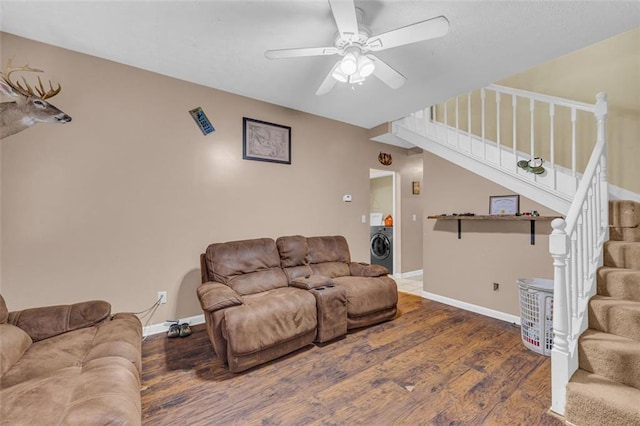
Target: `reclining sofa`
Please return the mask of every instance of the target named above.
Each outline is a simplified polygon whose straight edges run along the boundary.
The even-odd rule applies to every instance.
[[[52,306],[8,312],[4,299],[0,296],[0,424],[13,425],[53,424],[58,425],[139,425],[141,421],[141,406],[140,389],[142,325],[136,315],[124,313],[111,316],[109,303],[102,301],[92,301],[68,305]]]
[[[240,372],[282,356],[313,343],[324,343],[345,335],[347,330],[374,324],[392,319],[397,313],[397,289],[395,281],[388,276],[388,270],[380,266],[351,262],[348,245],[343,236],[319,237],[288,236],[276,239],[264,238],[211,244],[201,256],[202,285],[196,290],[204,314],[208,335],[218,358],[233,372]]]

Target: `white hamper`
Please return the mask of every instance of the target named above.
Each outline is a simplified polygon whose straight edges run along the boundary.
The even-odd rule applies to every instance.
[[[519,301],[521,317],[521,335],[524,345],[528,348],[536,352],[549,356],[553,346],[553,281],[549,279],[535,278],[523,278],[517,280],[519,287]]]

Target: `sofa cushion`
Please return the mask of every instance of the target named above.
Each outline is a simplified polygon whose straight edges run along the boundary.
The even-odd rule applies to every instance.
[[[341,236],[329,236],[327,237],[313,237],[307,238],[307,242],[309,250],[309,260],[311,268],[314,274],[327,276],[333,278],[350,275],[349,263],[350,261],[350,255],[348,245],[345,238]]]
[[[4,323],[0,325],[0,376],[5,374],[22,356],[32,343],[32,340],[29,335],[19,328],[9,324]]]
[[[309,263],[314,264],[329,262],[337,262],[350,263],[350,257],[349,248],[345,238],[341,236],[328,236],[324,237],[311,237],[307,238],[307,243],[309,251]]]
[[[308,256],[308,250],[307,239],[303,236],[293,236],[281,237],[276,240],[276,243],[280,257],[281,265],[284,268],[295,267],[297,266],[308,265],[309,261]]]
[[[10,387],[25,381],[49,376],[58,370],[74,366],[80,366],[92,360],[107,357],[121,357],[131,364],[140,372],[141,366],[140,354],[141,336],[141,325],[139,320],[134,314],[117,314],[113,320],[97,326],[85,328],[69,332],[33,343],[20,359],[3,376],[0,384],[2,388]]]
[[[325,276],[332,278],[341,277],[350,275],[350,270],[348,264],[343,262],[323,262],[325,263],[314,264],[310,265],[312,270],[313,274]]]
[[[242,301],[237,293],[232,289],[224,284],[212,282],[207,282],[198,287],[196,291],[202,310],[211,312],[242,304]]]
[[[72,366],[53,371],[49,375],[21,382],[10,388],[3,388],[0,392],[0,416],[2,424],[23,425],[45,424],[68,425],[106,424],[129,425],[140,424],[141,415],[139,389],[136,368],[124,358],[112,357],[92,361],[83,366]]]
[[[223,332],[233,354],[238,356],[257,352],[287,341],[315,330],[317,322],[316,305],[314,296],[307,291],[290,287],[285,287],[242,297],[243,305],[231,307],[224,311],[225,325]]]
[[[356,317],[396,307],[398,298],[397,287],[394,280],[386,276],[374,278],[368,277],[352,277],[340,277],[333,280],[335,285],[345,288],[347,293],[347,312],[350,317]]]
[[[209,274],[216,281],[227,285],[241,295],[252,294],[287,286],[288,282],[286,276],[280,267],[280,257],[274,240],[267,238],[211,244],[207,249],[205,255]]]
[[[19,327],[29,334],[33,341],[45,339],[59,334],[78,329],[95,325],[107,320],[110,314],[111,306],[108,302],[104,301],[95,300],[66,305],[61,305],[33,308],[11,312],[9,314],[8,322]]]
[[[376,265],[360,263],[353,262],[349,264],[350,270],[351,275],[355,276],[370,277],[377,277],[391,274],[390,271],[385,267],[381,265]]]

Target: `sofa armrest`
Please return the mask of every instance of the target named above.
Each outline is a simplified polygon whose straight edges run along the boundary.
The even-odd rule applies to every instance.
[[[21,311],[10,312],[8,322],[22,329],[31,337],[34,342],[48,338],[71,331],[96,325],[109,319],[111,311],[111,305],[105,301],[87,301],[74,304],[42,307],[26,309]]]
[[[331,278],[321,275],[307,275],[305,276],[296,278],[291,282],[291,286],[307,290],[328,285],[333,284]]]
[[[203,311],[213,312],[230,307],[243,304],[242,300],[238,294],[231,288],[221,283],[211,281],[201,285],[197,289],[197,293],[200,304]]]
[[[388,275],[390,272],[386,267],[379,265],[372,265],[365,263],[350,262],[349,266],[351,275],[353,276],[370,277],[376,277]]]

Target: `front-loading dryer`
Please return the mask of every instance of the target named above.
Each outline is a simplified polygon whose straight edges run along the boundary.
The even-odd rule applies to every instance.
[[[371,226],[370,253],[370,263],[380,265],[386,267],[390,273],[393,273],[393,227],[377,226]]]

